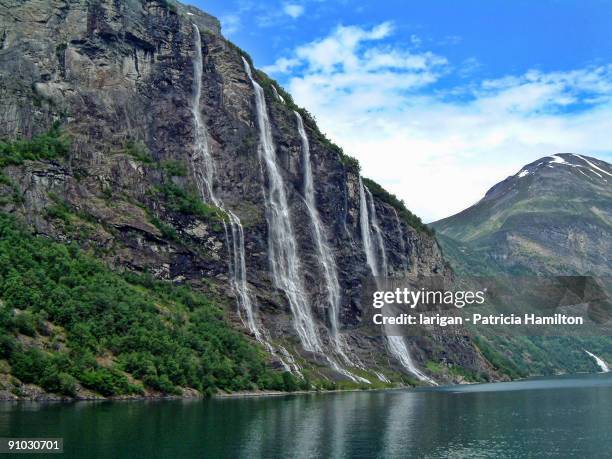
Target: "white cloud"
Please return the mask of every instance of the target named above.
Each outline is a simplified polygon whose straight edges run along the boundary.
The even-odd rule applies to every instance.
[[[410,40],[413,46],[418,47],[422,45],[422,39],[418,36],[416,34],[412,34],[410,38]]]
[[[221,17],[220,19],[224,35],[228,36],[233,34],[239,30],[241,24],[241,20],[239,16],[234,14],[229,14],[231,15],[226,15]]]
[[[360,159],[363,174],[376,180],[403,199],[411,209],[428,221],[444,217],[461,210],[478,200],[490,186],[519,170],[522,165],[552,153],[572,151],[600,156],[612,150],[612,65],[549,73],[533,71],[442,90],[434,86],[441,77],[455,71],[460,77],[465,67],[477,65],[478,61],[467,61],[454,70],[444,57],[428,52],[418,52],[383,44],[393,32],[392,24],[384,23],[371,29],[341,25],[328,36],[297,48],[290,54],[265,70],[288,74],[288,85],[296,101],[315,114],[321,128],[348,153]]]
[[[283,58],[278,58],[274,64],[264,67],[264,71],[271,73],[287,73],[291,68],[296,66],[300,64],[300,60],[293,58]]]
[[[476,71],[482,67],[482,65],[477,58],[471,57],[464,60],[460,65],[458,71],[458,75],[463,78],[468,78]]]
[[[298,4],[288,3],[283,6],[283,11],[292,18],[296,19],[297,18],[301,16],[304,12],[304,8],[303,6]]]

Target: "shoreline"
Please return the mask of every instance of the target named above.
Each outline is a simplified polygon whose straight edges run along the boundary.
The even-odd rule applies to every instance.
[[[313,391],[301,390],[291,392],[275,391],[252,391],[228,393],[218,393],[208,397],[199,394],[171,395],[118,396],[114,397],[90,396],[92,397],[70,397],[47,394],[36,397],[7,397],[0,394],[0,403],[17,403],[21,402],[38,403],[64,403],[87,402],[119,402],[142,401],[162,401],[220,399],[245,398],[270,397],[279,397],[297,395],[317,395],[332,394],[354,392],[375,392],[408,389],[414,389],[417,387],[407,386],[401,386],[397,387],[364,389],[339,389],[323,391],[311,390]]]
[[[377,392],[407,390],[437,389],[470,385],[522,382],[532,380],[578,376],[601,374],[606,373],[581,373],[552,375],[548,376],[538,375],[506,381],[502,380],[498,381],[477,383],[449,384],[442,386],[404,386],[364,389],[358,388],[352,389],[318,390],[300,390],[292,392],[274,391],[249,391],[229,393],[218,393],[208,397],[193,392],[181,395],[149,395],[106,397],[98,396],[70,397],[47,394],[36,397],[25,397],[7,396],[0,392],[0,403],[66,403],[89,402],[118,402],[171,401],[183,400],[188,401],[204,400],[208,399],[213,400],[268,397],[283,397],[297,395],[326,395],[356,392]]]

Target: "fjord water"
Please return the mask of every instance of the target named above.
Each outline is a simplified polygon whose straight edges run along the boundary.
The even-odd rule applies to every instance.
[[[46,403],[0,403],[0,437],[64,437],[64,458],[165,458],[242,457],[246,458],[323,457],[345,458],[396,457],[462,458],[569,457],[609,457],[612,446],[612,377],[609,373],[502,383],[423,389],[224,399],[194,401]]]

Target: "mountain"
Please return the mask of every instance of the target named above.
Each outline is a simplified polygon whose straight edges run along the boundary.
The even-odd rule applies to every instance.
[[[268,76],[254,68],[249,56],[222,36],[219,21],[196,8],[168,0],[44,0],[10,0],[0,3],[0,185],[3,234],[11,235],[2,248],[3,266],[0,294],[3,339],[0,369],[3,394],[7,397],[56,392],[80,396],[191,394],[238,390],[357,387],[506,378],[496,371],[469,337],[426,336],[400,340],[366,334],[361,326],[368,306],[361,293],[371,273],[452,275],[431,230],[379,185],[360,176],[359,165],[322,134],[311,116]]]
[[[463,267],[469,267],[474,272],[563,275],[578,274],[609,275],[612,271],[612,259],[609,255],[612,251],[612,166],[608,163],[588,156],[573,154],[558,154],[539,159],[491,188],[480,201],[460,213],[433,223],[445,251]]]
[[[583,155],[564,153],[545,157],[523,167],[520,171],[492,187],[479,202],[457,214],[433,223],[445,255],[458,275],[494,276],[498,275],[547,276],[590,275],[608,278],[612,273],[612,165],[604,161]],[[584,349],[594,353],[608,361],[612,361],[612,342],[610,337],[559,338],[486,336],[479,338],[481,350],[490,347],[503,356],[503,362],[499,366],[528,375],[574,372],[598,371],[597,364]]]

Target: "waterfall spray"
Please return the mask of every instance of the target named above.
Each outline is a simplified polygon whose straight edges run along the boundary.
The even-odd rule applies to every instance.
[[[313,237],[317,251],[318,259],[321,265],[327,291],[328,314],[331,331],[331,337],[337,354],[341,357],[350,365],[354,365],[344,351],[344,344],[339,333],[339,320],[341,296],[341,291],[338,279],[337,266],[331,249],[327,243],[324,227],[317,209],[310,154],[310,146],[301,115],[297,111],[293,111],[296,117],[298,132],[302,141],[302,149],[304,176],[304,197],[313,229]]]
[[[370,191],[367,187],[364,187],[367,195],[367,200],[369,203],[369,218],[371,222],[371,227],[376,241],[378,253],[380,256],[380,276],[386,276],[389,274],[388,269],[387,257],[382,232],[379,226],[373,197]]]
[[[359,178],[360,210],[360,218],[361,230],[367,262],[374,276],[377,286],[380,286],[380,280],[379,276],[384,276],[388,275],[387,259],[382,232],[379,227],[373,198],[369,190],[363,184],[361,177]],[[405,368],[411,373],[415,375],[419,380],[427,382],[433,385],[438,385],[434,381],[417,368],[411,357],[405,342],[401,336],[386,335],[389,350],[401,364]],[[373,238],[376,240],[377,248],[373,247]],[[381,257],[380,262],[377,256],[379,253]]]
[[[304,175],[304,195],[306,204],[313,228],[313,236],[317,251],[318,258],[322,267],[327,291],[327,296],[329,308],[329,319],[333,336],[337,336],[338,332],[338,320],[340,303],[341,297],[335,261],[332,252],[325,239],[324,230],[316,205],[315,195],[310,156],[310,151],[309,142],[304,127],[302,118],[298,112],[294,112],[296,116],[298,129],[302,142],[302,148]]]
[[[255,310],[247,282],[247,275],[245,257],[244,230],[240,220],[231,210],[225,208],[223,204],[214,194],[213,183],[215,172],[215,164],[209,148],[208,135],[200,111],[200,102],[202,90],[203,62],[201,35],[198,27],[193,23],[195,54],[193,61],[194,77],[193,97],[191,106],[194,124],[195,138],[192,162],[194,166],[194,175],[201,198],[219,208],[227,215],[229,222],[223,221],[226,240],[228,244],[228,260],[231,282],[237,298],[239,316],[244,324],[253,335],[257,341],[263,344],[271,354],[276,356],[286,370],[299,373],[299,369],[295,364],[289,353],[283,348],[281,352],[285,358],[278,356],[265,329],[259,325],[255,315]]]
[[[249,63],[242,57],[245,71],[254,89],[260,140],[258,151],[260,162],[265,169],[268,186],[264,192],[266,204],[266,217],[268,225],[268,253],[274,285],[286,294],[292,314],[294,327],[305,350],[322,354],[334,369],[354,381],[369,382],[363,378],[354,375],[343,368],[332,358],[325,353],[303,283],[299,255],[283,178],[278,167],[271,126],[263,89],[254,79]]]
[[[199,107],[202,89],[203,61],[201,38],[199,28],[193,23],[193,27],[195,38],[195,56],[193,61],[194,79],[193,95],[191,107],[194,122],[195,144],[193,163],[198,167],[194,167],[196,179],[201,186],[201,193],[204,199],[210,200],[213,204],[218,205],[214,196],[213,190],[214,162],[209,149],[207,132],[203,121]]]
[[[322,346],[312,312],[306,298],[306,294],[300,274],[300,270],[296,239],[293,230],[284,182],[277,164],[276,156],[263,88],[253,79],[250,66],[243,56],[244,67],[254,89],[256,102],[257,118],[260,134],[260,144],[258,149],[260,160],[263,164],[267,173],[268,188],[265,192],[266,204],[266,215],[268,223],[268,254],[275,286],[286,294],[292,312],[294,325],[302,344],[307,351],[318,352],[322,353]]]
[[[281,96],[276,87],[277,86],[272,85],[272,88],[275,96],[280,102],[284,104],[286,103],[284,98]]]
[[[594,359],[596,363],[600,368],[602,373],[606,373],[610,372],[610,370],[606,362],[602,359],[596,355],[586,350],[584,350],[586,354],[587,354]]]
[[[397,236],[400,242],[400,247],[402,259],[402,264],[405,271],[409,270],[408,269],[408,264],[406,260],[406,246],[399,216],[396,209],[393,208],[395,219],[396,226]]]

